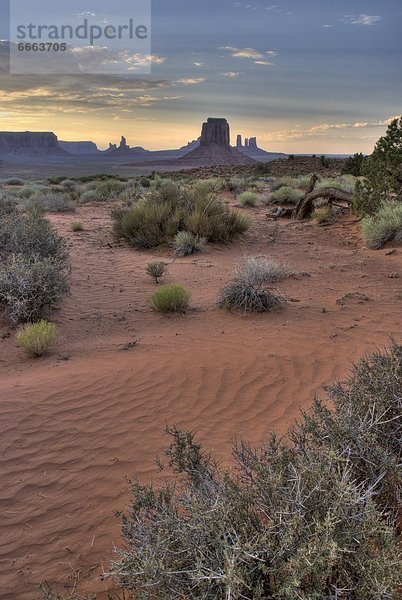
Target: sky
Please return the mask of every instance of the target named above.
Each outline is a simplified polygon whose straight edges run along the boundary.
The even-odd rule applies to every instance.
[[[151,68],[151,74],[132,72],[117,74],[61,74],[55,73],[12,75],[8,73],[9,23],[7,0],[0,1],[0,131],[54,131],[61,140],[92,140],[103,148],[125,135],[129,144],[155,150],[180,147],[199,136],[202,122],[208,117],[226,117],[231,125],[232,144],[239,132],[246,137],[257,136],[259,145],[269,151],[328,154],[362,152],[369,153],[391,119],[402,113],[402,3],[398,0],[339,0],[335,2],[298,0],[152,0],[152,50],[144,59]],[[110,6],[111,15],[120,5],[120,18],[129,17],[136,0],[101,0]],[[91,51],[91,61],[104,59],[105,47]],[[123,62],[132,65],[132,58],[125,52]]]

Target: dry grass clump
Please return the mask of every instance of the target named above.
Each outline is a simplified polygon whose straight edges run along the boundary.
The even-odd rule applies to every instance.
[[[312,218],[316,220],[320,224],[329,222],[331,220],[332,214],[332,209],[329,205],[318,208],[315,208],[315,209],[312,214]]]
[[[270,260],[260,257],[250,257],[243,260],[236,272],[234,277],[221,291],[218,300],[218,306],[222,308],[231,309],[246,312],[267,312],[273,308],[279,307],[283,299],[271,289],[267,289],[266,285],[275,283],[289,274],[288,270],[285,266]]]
[[[184,312],[188,307],[191,295],[183,286],[176,284],[172,284],[161,287],[158,291],[153,294],[151,301],[152,308],[156,311],[164,313],[173,312]]]
[[[77,221],[73,222],[72,222],[70,226],[71,231],[75,232],[79,232],[84,230],[84,227],[82,223]]]
[[[361,224],[364,237],[371,249],[381,249],[387,242],[394,241],[398,243],[402,243],[402,202],[391,201],[383,204],[374,216],[364,218]]]
[[[153,278],[157,284],[158,284],[161,278],[165,275],[167,271],[167,264],[161,261],[156,261],[154,262],[148,263],[146,270],[147,274]]]
[[[179,231],[174,238],[172,246],[175,250],[175,256],[182,257],[204,251],[207,243],[206,239],[192,233],[188,231]]]
[[[33,324],[28,324],[19,329],[16,336],[18,346],[22,348],[27,355],[31,357],[43,357],[49,350],[57,335],[57,326],[45,320],[42,320]]]

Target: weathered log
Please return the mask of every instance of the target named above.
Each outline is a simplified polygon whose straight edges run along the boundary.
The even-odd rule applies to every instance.
[[[310,217],[313,210],[313,203],[315,199],[322,198],[328,199],[328,203],[332,203],[332,201],[337,201],[344,202],[349,207],[353,199],[353,194],[348,192],[343,191],[337,188],[331,187],[323,188],[319,190],[314,189],[319,177],[315,175],[312,176],[309,187],[304,197],[302,197],[293,211],[292,217],[299,220]]]

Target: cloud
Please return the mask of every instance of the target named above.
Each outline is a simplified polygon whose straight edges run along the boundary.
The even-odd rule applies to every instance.
[[[134,77],[130,75],[82,74],[63,75],[59,74],[32,75],[16,76],[8,73],[8,52],[9,44],[0,44],[0,70],[1,76],[0,103],[0,115],[10,124],[34,124],[38,118],[66,115],[85,115],[98,114],[103,118],[107,118],[114,113],[119,114],[126,111],[131,114],[139,109],[157,104],[169,103],[183,97],[175,92],[180,87],[195,85],[203,82],[204,78],[190,79],[163,79]],[[91,60],[98,60],[101,53],[94,52]]]
[[[372,122],[331,123],[323,123],[307,129],[296,128],[291,130],[281,130],[270,133],[269,140],[273,142],[277,142],[308,138],[327,137],[328,132],[338,130],[347,130],[373,128],[382,128],[387,126],[395,119],[401,117],[397,116],[392,116],[383,120]]]
[[[358,15],[345,15],[342,19],[342,21],[349,24],[366,26],[370,26],[374,25],[379,22],[382,18],[381,16],[377,16],[362,14]]]
[[[227,51],[235,58],[241,58],[258,59],[262,59],[264,55],[259,51],[252,48],[238,48],[227,46],[220,49]]]
[[[202,78],[183,78],[175,80],[175,84],[176,83],[188,86],[189,85],[197,85],[204,82],[206,80],[205,79],[201,77]]]
[[[197,68],[202,68],[204,65],[204,63],[200,62],[194,62],[194,64],[193,62],[194,66],[199,67]]]
[[[251,59],[258,65],[272,66],[274,64],[272,62],[267,60],[267,56],[273,58],[279,54],[274,50],[260,51],[253,48],[239,48],[228,46],[219,48],[230,54],[232,58]]]
[[[236,78],[244,74],[241,72],[227,71],[229,72],[223,72],[222,75],[228,78]]]

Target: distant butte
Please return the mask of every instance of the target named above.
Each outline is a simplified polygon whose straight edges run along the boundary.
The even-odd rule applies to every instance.
[[[203,123],[199,146],[182,157],[177,162],[193,166],[232,165],[253,164],[255,160],[241,153],[236,149],[230,146],[230,130],[228,122],[225,118],[209,118]]]

